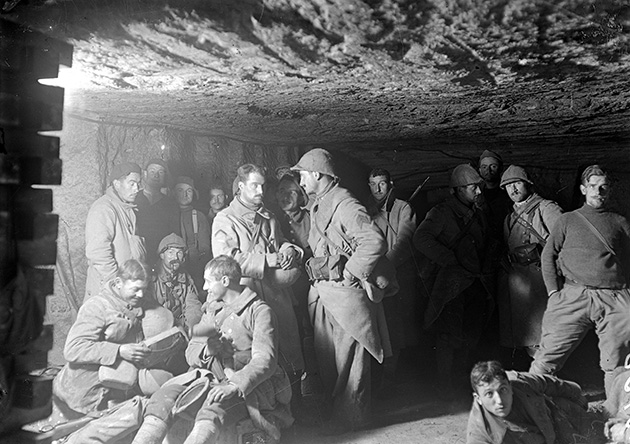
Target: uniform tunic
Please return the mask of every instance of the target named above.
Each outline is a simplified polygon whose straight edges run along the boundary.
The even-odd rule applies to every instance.
[[[370,360],[368,353],[381,363],[390,344],[384,342],[378,319],[378,311],[383,306],[371,302],[357,281],[349,285],[344,281],[321,281],[314,282],[309,295],[309,309],[313,323],[315,338],[315,348],[324,388],[333,401],[333,418],[352,427],[362,426],[368,419],[370,410]],[[345,189],[335,184],[317,196],[311,211],[311,228],[308,239],[315,258],[338,253],[321,235],[316,227],[325,232],[329,239],[341,248],[348,238],[352,243],[353,252],[345,265],[345,269],[359,279],[368,279],[379,257],[387,252],[387,244],[381,232],[372,221],[365,208]]]
[[[64,350],[64,358],[68,361],[54,380],[54,394],[72,409],[83,414],[108,408],[107,401],[131,398],[135,394],[105,387],[99,381],[98,373],[100,365],[113,365],[119,358],[119,349],[121,344],[138,343],[144,339],[141,320],[143,313],[142,308],[132,308],[124,301],[114,294],[109,283],[100,294],[85,301],[79,310],[76,321],[69,331]]]
[[[102,197],[95,201],[88,212],[85,229],[86,253],[88,264],[85,299],[98,294],[107,282],[114,278],[119,266],[129,259],[145,260],[146,254],[144,240],[138,233],[136,223],[136,206],[121,200],[110,185]]]
[[[202,376],[200,369],[208,370],[217,369],[213,359],[219,359],[219,366],[228,381],[215,381],[211,384],[231,382],[239,389],[238,394],[227,400],[213,403],[205,401],[197,412],[190,412],[196,421],[205,420],[212,421],[218,429],[235,423],[249,415],[254,423],[272,436],[279,437],[279,428],[289,427],[293,421],[288,405],[291,398],[291,388],[287,375],[278,364],[278,338],[276,317],[268,305],[259,299],[253,291],[246,287],[232,304],[217,301],[206,303],[200,324],[204,329],[210,327],[219,331],[223,340],[230,344],[228,353],[224,347],[218,356],[209,354],[206,337],[192,337],[186,351],[186,359],[193,369],[187,373],[179,376],[162,386],[151,398],[146,407],[145,416],[155,416],[169,423],[173,408],[178,397],[193,381]],[[218,378],[224,375],[213,375]]]
[[[160,273],[151,279],[150,287],[151,295],[156,302],[173,313],[177,325],[183,327],[188,331],[191,327],[199,322],[202,314],[201,307],[196,288],[192,279],[189,274],[183,271],[179,271],[171,275],[160,268]]]
[[[263,206],[257,210],[246,207],[237,196],[227,207],[217,214],[212,227],[212,248],[214,257],[224,254],[232,257],[239,262],[243,275],[241,284],[246,285],[256,292],[272,309],[278,318],[280,363],[289,374],[305,369],[303,360],[296,317],[293,308],[293,296],[290,288],[276,288],[264,277],[268,266],[267,255],[285,251],[289,248],[295,248],[301,258],[302,251],[299,247],[286,241],[274,215]],[[260,236],[254,238],[256,227],[260,224]]]
[[[508,347],[514,347],[533,346],[539,344],[542,317],[547,305],[547,293],[545,289],[539,262],[527,264],[520,264],[512,260],[509,265],[509,272],[502,272],[500,276],[500,287],[498,300],[501,338],[501,345]],[[553,201],[547,200],[534,193],[520,204],[515,204],[513,212],[505,219],[504,228],[504,238],[508,248],[508,253],[514,257],[513,253],[515,248],[530,244],[537,244],[538,252],[542,250],[553,226],[562,213],[562,209]],[[534,234],[532,230],[539,235]]]
[[[400,288],[397,294],[384,298],[383,303],[392,346],[394,350],[418,344],[416,279],[417,271],[414,263],[412,238],[417,226],[416,216],[408,203],[400,199],[396,199],[390,194],[386,201],[379,205],[374,202],[368,209],[376,224],[385,236],[388,247],[386,256],[396,268],[396,277]]]

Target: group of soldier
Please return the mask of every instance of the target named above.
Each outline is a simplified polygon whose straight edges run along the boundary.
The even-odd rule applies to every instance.
[[[549,442],[549,432],[518,403],[514,393],[540,393],[557,383],[583,407],[580,389],[554,377],[590,328],[598,334],[607,395],[610,399],[630,349],[630,270],[630,226],[624,217],[610,211],[607,204],[612,184],[609,174],[595,164],[582,172],[580,189],[586,200],[581,208],[564,214],[559,205],[538,195],[526,170],[513,164],[504,170],[500,154],[487,150],[480,155],[478,169],[469,164],[455,165],[450,177],[450,197],[433,207],[419,224],[409,203],[397,198],[389,171],[375,168],[367,177],[371,200],[365,206],[339,183],[338,170],[330,153],[317,147],[304,154],[296,165],[276,170],[274,212],[268,210],[269,186],[265,168],[251,164],[240,165],[233,186],[234,198],[228,203],[226,189],[212,185],[208,214],[197,209],[198,192],[191,177],[177,177],[172,193],[163,193],[169,169],[163,159],[151,159],[143,170],[133,162],[113,166],[108,189],[91,207],[86,221],[86,252],[88,267],[85,299],[67,339],[64,355],[68,362],[54,380],[55,399],[67,416],[93,415],[99,417],[69,437],[69,442],[112,442],[127,437],[137,443],[161,442],[179,416],[190,419],[185,444],[213,442],[220,431],[246,417],[272,441],[280,439],[280,429],[297,421],[319,422],[321,434],[338,434],[365,426],[369,422],[372,396],[395,386],[399,354],[428,336],[434,343],[438,381],[444,397],[455,396],[458,385],[470,378],[475,399],[469,426],[468,442]],[[501,347],[525,349],[533,359],[528,375],[508,375],[497,361],[474,362],[501,355],[499,350],[483,350],[481,338],[492,336]],[[143,341],[173,326],[179,327],[184,339],[173,350],[171,359],[146,367],[152,351]],[[102,367],[122,367],[121,362],[138,370],[129,386],[103,381]],[[305,391],[321,392],[326,418],[312,418],[301,400]],[[103,423],[111,437],[103,438]]]

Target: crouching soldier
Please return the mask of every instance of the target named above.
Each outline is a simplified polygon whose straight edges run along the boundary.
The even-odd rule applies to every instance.
[[[478,362],[472,369],[470,376],[474,399],[467,427],[467,444],[493,444],[516,443],[567,444],[576,442],[575,437],[579,436],[584,439],[579,441],[593,443],[602,442],[603,435],[601,429],[597,430],[592,426],[601,423],[601,419],[587,412],[588,403],[578,384],[547,375],[537,375],[512,371],[506,372],[498,361]]]
[[[194,416],[194,426],[184,444],[199,444],[213,442],[221,430],[249,416],[256,427],[262,430],[275,441],[280,438],[280,428],[291,426],[293,421],[290,412],[291,389],[287,375],[278,364],[278,339],[276,318],[271,308],[250,289],[239,284],[242,272],[238,263],[228,256],[219,256],[206,265],[204,273],[204,289],[209,293],[202,320],[193,330],[193,336],[186,351],[187,362],[195,369],[167,383],[148,400],[143,423],[134,440],[134,444],[162,443],[172,420],[173,412],[186,396],[200,385],[205,389],[200,407]]]

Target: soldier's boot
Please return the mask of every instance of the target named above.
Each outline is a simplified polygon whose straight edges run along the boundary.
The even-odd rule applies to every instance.
[[[215,444],[218,430],[213,422],[209,420],[202,420],[200,421],[196,421],[194,426],[192,430],[184,442],[184,444]]]
[[[167,424],[161,419],[153,415],[149,415],[145,417],[143,422],[132,443],[133,444],[161,444],[165,438],[168,428]]]

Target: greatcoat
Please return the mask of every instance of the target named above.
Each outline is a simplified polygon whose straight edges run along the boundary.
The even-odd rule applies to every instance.
[[[269,269],[267,255],[285,251],[293,247],[298,253],[298,260],[302,258],[303,250],[299,247],[286,241],[281,231],[280,226],[274,214],[262,206],[256,210],[245,206],[237,196],[229,205],[217,214],[212,226],[212,250],[214,257],[227,254],[239,262],[243,276],[241,284],[246,285],[254,291],[272,308],[278,319],[280,362],[288,373],[293,373],[304,369],[304,361],[302,355],[297,322],[293,307],[293,295],[290,287],[280,288],[274,286],[264,274]],[[260,234],[256,236],[258,224]]]
[[[98,294],[108,281],[114,278],[119,266],[129,259],[145,260],[146,254],[144,239],[138,235],[136,223],[136,205],[122,201],[111,186],[106,189],[105,194],[94,202],[88,212],[85,229],[86,253],[88,264],[85,295],[84,300]]]
[[[382,233],[370,218],[365,207],[345,189],[335,184],[317,196],[311,210],[311,229],[309,235],[309,242],[315,258],[333,255],[350,242],[349,249],[353,251],[345,264],[345,269],[358,279],[356,282],[321,280],[314,282],[309,295],[309,309],[314,329],[316,353],[323,383],[327,393],[333,400],[333,417],[351,427],[360,427],[368,420],[370,408],[370,359],[367,352],[379,362],[392,353],[381,303],[372,302],[358,280],[367,280],[380,257],[387,253],[387,245]],[[323,237],[321,232],[325,233],[330,242]]]
[[[100,294],[87,300],[80,308],[75,322],[69,331],[64,350],[64,358],[68,361],[56,377],[53,384],[54,394],[76,412],[86,414],[92,411],[108,409],[108,401],[130,398],[136,394],[105,387],[100,383],[98,374],[101,365],[113,365],[119,357],[120,344],[137,343],[143,340],[142,322],[143,308],[130,308],[126,302],[115,295],[109,282]]]
[[[509,271],[500,273],[498,302],[499,310],[501,345],[508,347],[525,347],[539,344],[540,339],[542,318],[547,304],[547,294],[544,284],[539,261],[528,264],[520,264],[514,259],[510,259],[508,267]],[[555,202],[544,199],[535,193],[520,204],[515,204],[513,211],[504,220],[504,238],[507,245],[509,258],[515,258],[514,252],[515,248],[530,244],[537,244],[538,253],[542,251],[553,226],[562,213],[562,209]]]

